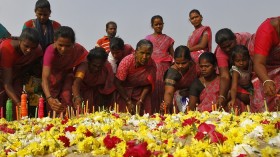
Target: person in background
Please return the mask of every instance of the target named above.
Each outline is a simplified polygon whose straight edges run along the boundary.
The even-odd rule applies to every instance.
[[[2,39],[11,37],[11,35],[7,29],[0,23],[0,41]]]
[[[266,101],[268,111],[279,111],[280,107],[279,93],[280,85],[280,16],[268,18],[259,26],[256,32],[255,44],[254,47],[253,68],[256,74],[257,74],[257,78],[253,79],[253,84],[255,91],[253,98],[251,102],[251,110],[254,112],[262,112],[266,111],[266,107],[263,102]]]
[[[148,35],[145,39],[150,40],[153,44],[153,49],[152,58],[155,62],[157,67],[155,89],[152,94],[153,96],[152,104],[153,106],[153,113],[156,113],[160,111],[160,105],[163,100],[164,94],[164,86],[163,77],[165,72],[171,65],[173,58],[174,51],[173,44],[174,46],[174,41],[173,39],[162,32],[164,24],[163,19],[160,15],[156,15],[151,18],[151,26],[154,30],[153,34]]]
[[[50,4],[48,0],[37,0],[36,4],[35,5],[35,13],[37,18],[29,20],[24,23],[23,29],[28,27],[31,28],[35,28],[39,31],[40,35],[40,44],[44,52],[48,46],[54,42],[54,33],[61,25],[57,21],[51,20],[49,18],[51,14],[51,8]]]
[[[250,97],[253,93],[253,86],[251,81],[252,79],[252,73],[253,67],[251,59],[249,53],[249,51],[246,46],[241,45],[237,45],[232,49],[231,60],[232,66],[230,72],[231,72],[232,80],[231,87],[230,91],[231,99],[228,104],[229,107],[234,107],[237,98],[242,101],[244,105],[250,105]],[[243,112],[245,109],[240,106],[237,107]]]
[[[215,52],[215,57],[216,55],[219,71],[220,79],[220,84],[219,89],[220,87],[218,103],[217,101],[218,106],[226,106],[228,102],[228,91],[230,90],[231,80],[229,69],[230,65],[230,58],[232,50],[236,45],[243,45],[247,47],[251,55],[252,48],[253,50],[254,40],[254,35],[251,34],[246,32],[242,33],[233,33],[230,29],[226,28],[223,28],[218,31],[215,36],[215,40],[217,44],[217,46]]]
[[[194,27],[195,29],[192,33],[192,34],[189,38],[187,44],[188,47],[191,52],[191,56],[195,63],[198,63],[198,59],[200,55],[204,52],[212,52],[212,32],[210,27],[208,26],[203,26],[202,23],[203,18],[199,11],[200,10],[194,9],[189,12],[189,20]]]
[[[25,28],[22,32],[19,39],[6,39],[1,42],[0,47],[0,55],[1,53],[0,62],[0,78],[1,82],[0,87],[0,95],[1,105],[5,104],[7,99],[5,93],[13,102],[14,112],[15,110],[15,105],[20,106],[21,101],[20,97],[23,90],[23,85],[25,82],[25,73],[34,65],[32,64],[43,55],[42,49],[39,45],[39,35],[38,31],[32,28]],[[15,111],[13,114],[15,118]]]
[[[108,60],[111,65],[113,69],[113,72],[116,73],[117,68],[121,60],[126,56],[130,54],[134,53],[134,50],[131,45],[127,44],[124,44],[124,42],[121,38],[117,37],[113,37],[110,41],[110,52],[108,58]]]
[[[161,109],[164,110],[165,108],[169,111],[172,110],[172,106],[174,105],[180,110],[178,111],[184,112],[186,108],[187,101],[189,97],[189,92],[190,86],[193,81],[193,80],[197,78],[197,74],[196,65],[192,59],[190,53],[190,52],[187,46],[181,46],[183,45],[176,47],[174,54],[174,63],[166,72],[164,76],[165,87],[164,94],[164,103],[161,104]]]
[[[59,112],[63,112],[66,106],[72,106],[72,87],[74,76],[73,69],[78,67],[81,63],[86,62],[86,56],[88,55],[88,51],[84,47],[79,44],[75,42],[75,34],[72,28],[66,26],[62,26],[54,33],[54,43],[49,46],[46,50],[43,60],[42,82],[42,86],[44,93],[46,97],[47,105],[47,111],[51,111],[51,110]]]
[[[119,108],[121,112],[127,112],[126,107],[129,112],[133,114],[136,112],[136,106],[141,109],[137,110],[140,114],[147,113],[152,113],[151,102],[151,97],[152,99],[151,93],[154,88],[156,70],[156,66],[151,56],[153,52],[153,44],[148,40],[142,39],[137,43],[135,53],[131,54],[127,56],[121,61],[119,66],[117,70],[116,76],[114,82],[117,89],[116,100],[116,104],[120,104]]]
[[[212,105],[217,102],[217,101],[219,97],[219,93],[220,77],[216,74],[217,62],[215,55],[211,52],[205,52],[200,55],[199,60],[199,64],[201,73],[200,77],[194,80],[190,87],[189,100],[188,106],[190,106],[190,110],[197,110],[202,112],[205,111],[212,111]]]
[[[107,35],[99,39],[96,44],[95,47],[101,47],[105,49],[108,54],[110,51],[110,42],[111,38],[115,37],[117,32],[117,26],[116,22],[112,21],[109,21],[106,25],[106,31]]]
[[[75,108],[82,105],[82,101],[88,101],[89,112],[93,112],[93,105],[97,110],[97,107],[104,107],[108,110],[108,107],[113,105],[112,97],[113,99],[113,93],[115,89],[114,82],[114,74],[112,68],[110,64],[107,60],[108,55],[105,51],[105,49],[97,47],[89,51],[87,58],[87,62],[82,65],[76,70],[75,75],[75,79],[72,87],[73,97],[73,103]]]

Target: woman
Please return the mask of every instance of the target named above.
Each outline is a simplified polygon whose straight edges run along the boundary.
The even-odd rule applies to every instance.
[[[218,75],[216,74],[217,62],[216,58],[213,53],[209,52],[205,52],[200,55],[199,59],[199,63],[201,74],[201,76],[195,80],[192,84],[190,88],[189,101],[188,105],[189,105],[191,110],[196,110],[196,109],[202,112],[205,111],[212,111],[212,107],[213,103],[217,103],[216,102],[220,96],[219,95],[219,87],[220,79]]]
[[[54,41],[54,36],[53,38],[54,32],[54,31],[58,29],[61,25],[57,22],[53,20],[50,20],[49,18],[51,14],[51,9],[50,4],[48,0],[38,0],[35,5],[35,13],[37,18],[36,19],[32,19],[24,23],[23,29],[28,27],[31,28],[35,28],[39,31],[40,35],[40,44],[44,52],[48,45],[52,44]]]
[[[43,55],[42,49],[39,45],[39,34],[37,30],[30,28],[25,28],[22,32],[18,40],[10,39],[6,39],[1,42],[0,49],[1,56],[0,58],[1,70],[0,68],[1,86],[0,93],[1,105],[5,104],[6,99],[3,94],[6,92],[7,96],[12,100],[15,105],[20,105],[20,96],[22,91],[22,87],[24,83],[25,74],[32,66],[34,62]]]
[[[151,93],[154,88],[154,83],[156,71],[156,66],[154,62],[151,57],[153,50],[153,45],[150,41],[143,39],[138,42],[136,46],[136,50],[134,54],[130,54],[123,59],[118,67],[115,79],[115,84],[118,91],[116,98],[116,103],[120,105],[120,112],[126,112],[126,106],[130,113],[135,113],[136,109],[136,106],[140,107],[140,114],[147,113],[151,113]]]
[[[92,112],[93,106],[97,107],[99,106],[103,106],[107,108],[108,106],[113,104],[112,101],[112,94],[115,89],[114,82],[113,84],[114,78],[114,74],[110,63],[107,61],[108,55],[103,48],[98,47],[91,50],[90,51],[87,57],[87,63],[85,63],[78,68],[75,74],[75,79],[72,87],[73,95],[73,99],[74,107],[81,106],[83,100],[88,102],[89,106],[89,112]]]
[[[152,101],[153,109],[153,113],[159,112],[160,103],[162,102],[164,93],[164,83],[162,78],[163,78],[165,72],[170,66],[172,62],[172,59],[174,51],[173,44],[174,46],[174,40],[170,37],[165,34],[162,33],[164,22],[163,23],[163,19],[160,15],[156,15],[151,18],[151,25],[154,30],[153,34],[147,36],[146,39],[152,42],[153,44],[153,49],[152,58],[155,62],[157,67],[155,89],[153,93],[153,103]]]
[[[265,20],[258,28],[256,34],[254,50],[254,54],[253,61],[254,65],[253,67],[258,77],[258,78],[253,79],[253,83],[255,91],[254,96],[251,103],[251,110],[254,112],[262,112],[266,110],[264,103],[265,100],[269,111],[279,111],[280,107],[280,103],[278,93],[279,95],[280,83],[279,85],[280,79],[280,17],[272,17]]]
[[[189,12],[189,20],[194,27],[195,29],[192,34],[189,38],[187,44],[188,47],[191,52],[191,56],[195,63],[198,63],[199,54],[200,55],[204,52],[211,52],[212,42],[212,35],[211,28],[208,26],[203,26],[201,22],[202,22],[203,18],[199,11],[196,9],[194,9]]]
[[[46,50],[43,60],[42,82],[42,86],[44,93],[46,97],[47,104],[47,109],[48,111],[52,110],[60,112],[63,111],[66,106],[71,106],[72,104],[71,97],[72,93],[73,73],[73,68],[77,67],[82,63],[86,61],[86,57],[88,53],[84,47],[77,43],[75,43],[75,34],[72,28],[66,26],[62,26],[54,33],[54,44],[50,45]]]
[[[172,108],[172,104],[177,106],[179,110],[179,111],[183,112],[186,108],[186,100],[188,99],[189,95],[189,88],[194,79],[197,78],[196,68],[196,64],[192,61],[189,49],[185,46],[178,46],[175,50],[174,54],[174,58],[175,62],[174,63],[166,72],[164,78],[165,86],[164,99],[164,103],[162,103],[161,108],[167,107],[168,109]]]

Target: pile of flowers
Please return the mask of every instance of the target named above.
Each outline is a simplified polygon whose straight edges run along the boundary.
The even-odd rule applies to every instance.
[[[239,116],[224,112],[217,112],[215,111],[210,113],[206,112],[201,113],[197,112],[189,112],[186,116],[185,114],[161,115],[158,114],[152,115],[145,114],[144,116],[131,115],[124,113],[118,113],[98,112],[77,118],[69,119],[62,119],[58,118],[52,119],[48,117],[33,119],[28,118],[18,121],[8,122],[4,119],[0,119],[0,156],[65,156],[69,155],[74,156],[85,156],[138,157],[163,156],[163,157],[182,156],[232,156],[236,157],[249,156],[280,156],[280,112],[271,113],[267,112],[258,114],[248,113],[243,113]]]

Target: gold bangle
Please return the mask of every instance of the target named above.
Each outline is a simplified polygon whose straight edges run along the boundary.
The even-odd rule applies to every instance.
[[[276,83],[272,80],[268,79],[263,82],[263,86],[264,86],[266,82],[273,82],[274,85]]]
[[[219,95],[218,97],[223,99],[226,100],[226,99],[223,95]]]

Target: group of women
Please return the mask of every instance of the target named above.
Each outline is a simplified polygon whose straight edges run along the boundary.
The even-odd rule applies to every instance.
[[[154,32],[138,42],[134,50],[130,45],[124,43],[121,38],[115,37],[117,29],[116,23],[112,21],[106,24],[106,31],[108,35],[99,40],[97,45],[89,51],[75,41],[75,34],[72,28],[67,26],[61,26],[58,22],[49,19],[51,12],[50,5],[47,0],[38,0],[35,6],[35,13],[38,18],[27,21],[19,38],[12,38],[7,30],[1,28],[1,35],[0,54],[1,73],[0,95],[1,107],[5,107],[4,103],[8,97],[13,100],[14,106],[20,106],[20,97],[22,86],[30,74],[42,78],[42,88],[48,111],[64,112],[69,105],[76,109],[86,102],[91,113],[95,107],[102,107],[108,109],[117,104],[119,112],[141,113],[174,112],[190,110],[209,111],[223,109],[227,111],[232,107],[237,108],[240,112],[245,111],[247,104],[252,112],[262,112],[266,110],[266,103],[269,111],[277,111],[279,106],[280,66],[280,17],[269,18],[261,24],[255,34],[245,33],[234,33],[228,28],[220,29],[215,36],[215,40],[218,46],[212,54],[212,33],[210,27],[202,25],[202,15],[195,9],[189,12],[189,20],[195,29],[185,45],[178,46],[174,51],[174,39],[163,33],[164,22],[162,17],[158,15],[151,17],[151,26]]]

